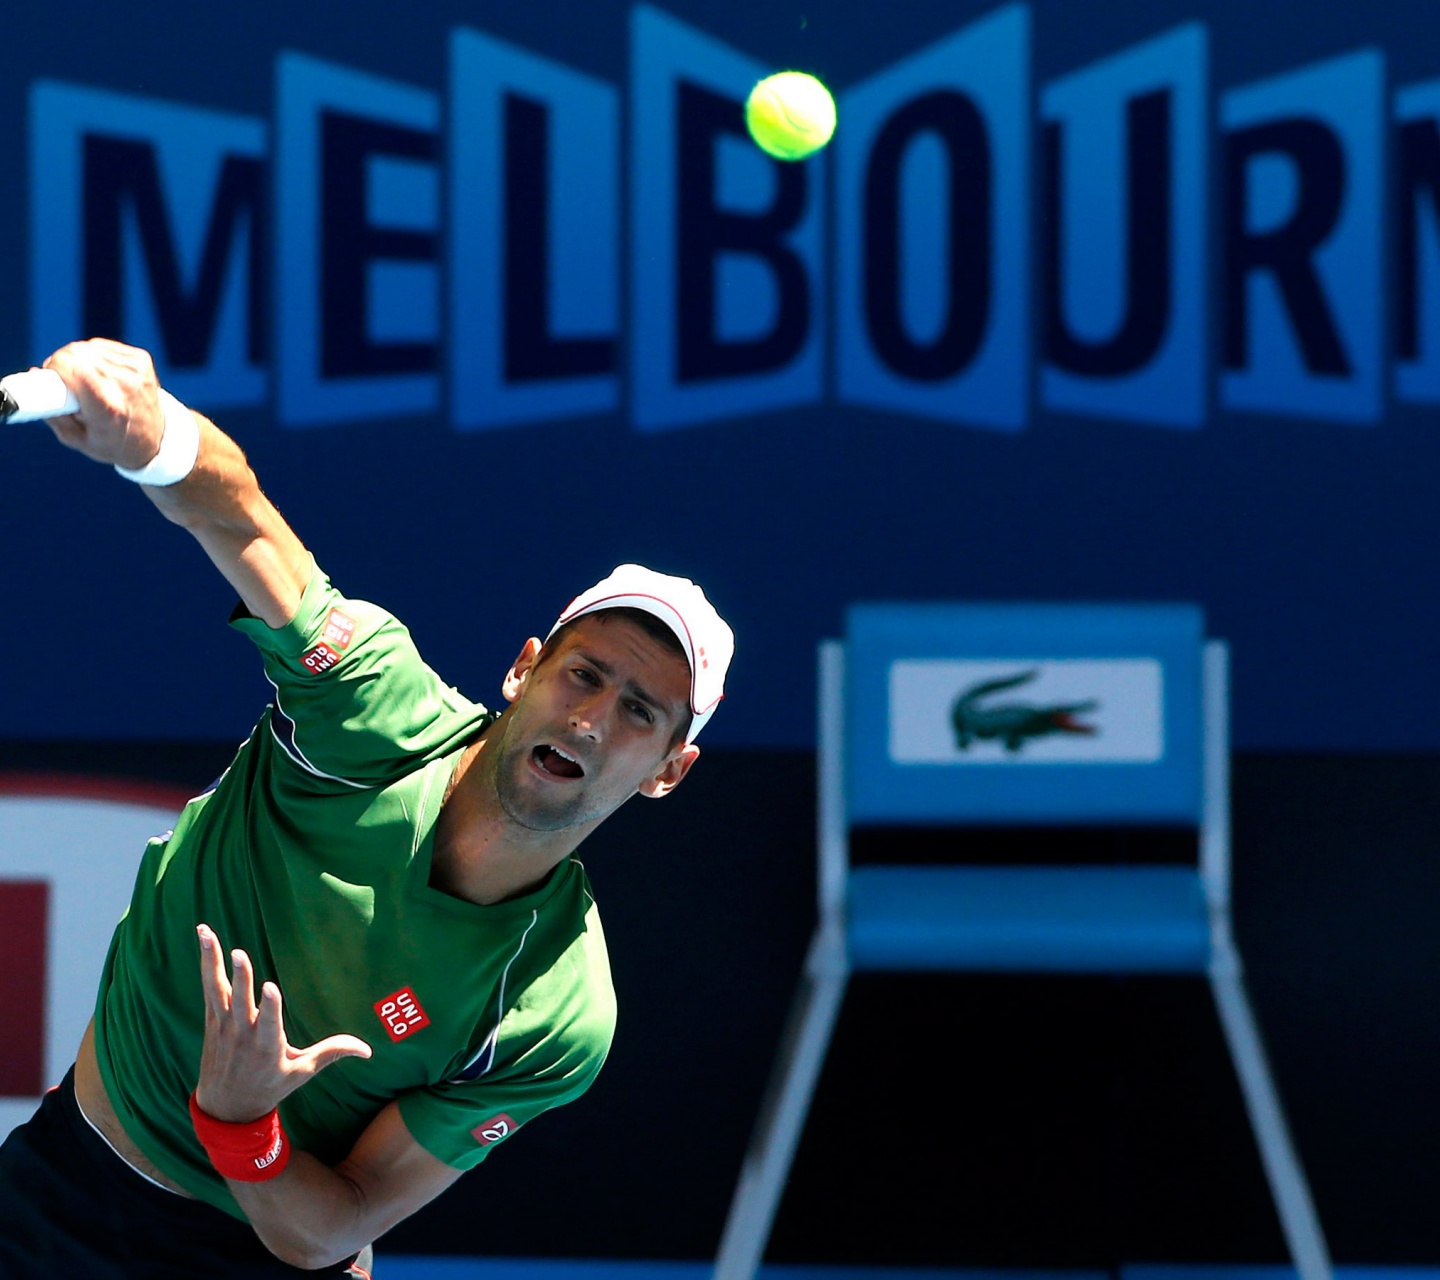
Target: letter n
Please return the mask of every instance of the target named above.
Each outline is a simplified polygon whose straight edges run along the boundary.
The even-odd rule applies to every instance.
[[[80,336],[108,336],[150,349],[163,380],[178,395],[208,408],[260,403],[266,398],[266,151],[264,123],[256,119],[41,80],[31,90],[32,354],[37,359],[56,346]]]

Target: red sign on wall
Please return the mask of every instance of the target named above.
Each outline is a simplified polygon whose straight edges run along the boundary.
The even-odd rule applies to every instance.
[[[7,1033],[0,1041],[0,1096],[34,1098],[43,1092],[47,994],[47,926],[50,904],[50,884],[41,880],[0,880],[0,1008],[6,1015]]]

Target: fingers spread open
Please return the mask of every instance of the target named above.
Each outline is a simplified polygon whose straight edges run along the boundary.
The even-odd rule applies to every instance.
[[[279,987],[274,982],[266,982],[262,987],[261,998],[256,1025],[262,1043],[268,1046],[274,1046],[283,1049],[287,1046],[283,1026],[283,1003]]]
[[[373,1054],[370,1046],[357,1037],[346,1034],[338,1034],[326,1038],[312,1045],[300,1054],[301,1060],[311,1073],[317,1073],[342,1058],[353,1057],[369,1058]]]
[[[231,1001],[233,1014],[248,1028],[256,1023],[257,1011],[254,987],[254,969],[247,952],[237,947],[230,952],[234,973],[234,985]]]
[[[231,1000],[231,986],[227,976],[218,938],[207,925],[201,924],[197,928],[201,951],[201,975],[207,1015],[218,1019],[229,1013]]]

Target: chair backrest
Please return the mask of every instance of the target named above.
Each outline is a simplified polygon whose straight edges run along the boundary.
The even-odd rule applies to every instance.
[[[847,622],[847,810],[851,822],[928,823],[1169,822],[1198,825],[1201,818],[1201,613],[1188,605],[859,605],[851,607]]]
[[[820,775],[821,914],[843,908],[850,829],[859,825],[897,826],[1168,825],[1193,827],[1200,832],[1198,865],[1210,903],[1228,906],[1228,732],[1225,716],[1225,651],[1221,642],[1206,644],[1201,609],[1189,604],[858,604],[848,610],[845,640],[822,647]]]

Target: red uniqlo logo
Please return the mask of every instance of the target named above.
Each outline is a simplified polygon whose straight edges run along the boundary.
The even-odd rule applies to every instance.
[[[375,1011],[380,1018],[393,1042],[397,1042],[429,1024],[428,1018],[409,987],[405,987],[374,1005]]]
[[[510,1136],[518,1127],[511,1117],[502,1113],[482,1123],[470,1131],[480,1146],[484,1147]]]
[[[347,648],[353,636],[356,624],[353,619],[336,608],[332,608],[327,617],[322,633],[322,638],[342,652]]]
[[[322,641],[303,654],[302,661],[304,666],[314,674],[322,674],[334,667],[340,660],[340,655]]]

